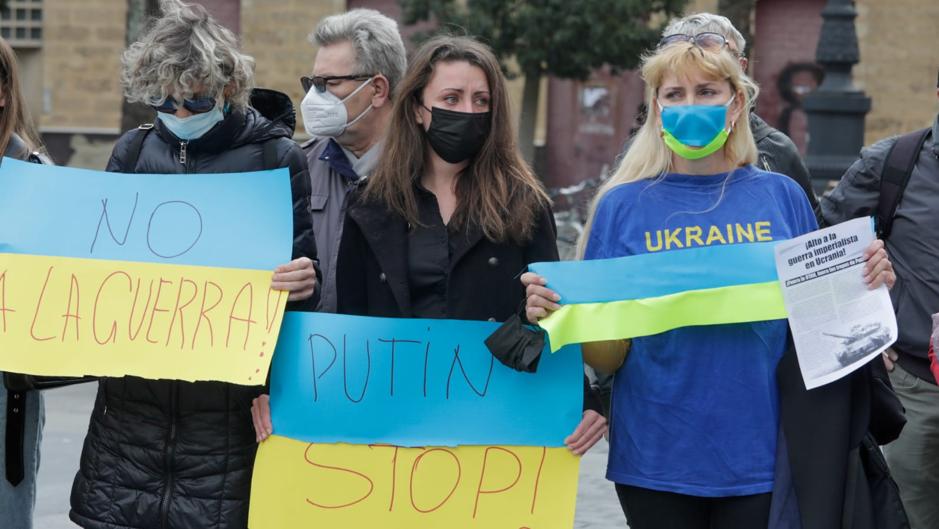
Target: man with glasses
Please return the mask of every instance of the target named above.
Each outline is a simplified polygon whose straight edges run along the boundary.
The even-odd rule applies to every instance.
[[[323,19],[310,36],[310,41],[319,48],[313,64],[312,76],[300,78],[306,94],[300,106],[306,131],[315,137],[302,146],[306,154],[312,186],[311,202],[315,235],[323,278],[319,310],[329,312],[336,311],[336,261],[347,197],[375,168],[381,149],[382,139],[391,115],[392,95],[406,68],[406,51],[395,21],[373,10],[357,9]]]

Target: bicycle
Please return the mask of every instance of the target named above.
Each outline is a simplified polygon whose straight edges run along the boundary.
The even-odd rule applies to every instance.
[[[601,184],[608,178],[608,165],[605,164],[597,177],[584,179],[580,183],[569,186],[549,189],[549,195],[554,204],[554,215],[557,232],[557,245],[561,260],[576,260],[576,250],[577,242],[582,235],[584,231],[589,211],[589,205]]]

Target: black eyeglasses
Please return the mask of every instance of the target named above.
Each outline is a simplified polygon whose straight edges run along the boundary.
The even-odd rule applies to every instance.
[[[199,97],[191,99],[183,99],[182,105],[185,109],[194,114],[199,114],[211,111],[216,105],[216,99],[213,97]],[[169,96],[158,105],[151,105],[156,111],[165,113],[174,114],[178,111],[179,104],[173,96]]]
[[[726,47],[733,55],[739,58],[742,55],[737,51],[730,48],[728,40],[722,34],[711,32],[702,32],[694,35],[684,34],[673,34],[665,36],[659,41],[658,48],[661,48],[677,42],[689,42],[700,48],[710,51],[719,51]]]
[[[374,76],[374,74],[358,74],[356,75],[332,76],[318,76],[310,77],[304,76],[300,78],[301,85],[305,93],[309,92],[312,87],[315,87],[319,93],[324,93],[328,82],[336,80],[353,80],[357,81],[362,80],[366,80]]]

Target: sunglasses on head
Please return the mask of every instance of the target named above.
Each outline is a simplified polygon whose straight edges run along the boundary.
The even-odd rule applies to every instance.
[[[730,48],[728,40],[722,34],[711,32],[702,32],[694,35],[684,34],[673,34],[665,36],[659,41],[658,48],[662,48],[671,44],[678,42],[689,42],[700,48],[710,51],[719,51],[726,48],[735,56],[739,58],[740,53]]]
[[[204,96],[190,99],[183,99],[182,105],[185,109],[194,114],[198,114],[208,112],[215,108],[216,104],[216,100],[214,97]],[[158,105],[151,105],[156,111],[165,113],[174,114],[178,111],[179,104],[173,96],[169,96]]]
[[[322,93],[326,92],[327,83],[336,80],[367,80],[375,75],[361,74],[355,75],[331,76],[314,76],[312,77],[304,76],[300,78],[301,85],[305,93],[309,92],[312,87],[316,88],[317,92]]]

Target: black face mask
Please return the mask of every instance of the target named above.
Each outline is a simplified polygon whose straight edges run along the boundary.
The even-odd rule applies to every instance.
[[[462,162],[475,156],[482,147],[490,132],[491,120],[491,112],[473,113],[467,113],[448,110],[437,107],[428,109],[432,115],[430,127],[425,131],[431,146],[442,159],[453,164]]]

